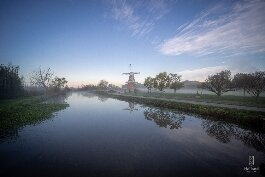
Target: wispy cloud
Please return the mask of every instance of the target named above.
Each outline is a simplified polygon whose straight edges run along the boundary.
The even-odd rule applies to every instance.
[[[137,35],[140,36],[144,35],[150,32],[154,27],[157,21],[163,17],[168,11],[169,9],[167,4],[166,4],[164,0],[160,0],[140,1],[134,1],[134,3],[129,3],[125,0],[113,0],[111,4],[112,4],[112,15],[114,19],[120,22],[124,25],[131,31],[133,36]]]
[[[188,23],[184,24],[177,29],[177,33],[174,37],[164,41],[163,43],[159,45],[159,49],[163,54],[170,55],[178,55],[188,53],[195,55],[199,55],[220,54],[224,56],[239,55],[247,53],[254,53],[265,52],[265,1],[259,0],[250,0],[248,1],[242,1],[229,8],[221,4],[217,5],[209,10],[202,13],[199,17]]]

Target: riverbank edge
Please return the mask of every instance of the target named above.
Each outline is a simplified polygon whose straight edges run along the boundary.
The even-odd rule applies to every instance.
[[[27,97],[15,99],[1,100],[0,103],[1,107],[0,108],[0,133],[3,134],[5,133],[24,126],[37,123],[49,118],[53,116],[54,113],[64,109],[68,107],[70,105],[67,103],[44,103],[51,98],[58,96],[60,96],[60,94],[54,94],[52,95],[47,95]]]
[[[176,102],[173,100],[168,100],[150,97],[140,97],[136,96],[126,95],[107,93],[102,93],[102,92],[98,94],[104,94],[110,97],[125,101],[130,101],[135,102],[141,104],[171,109],[174,109],[182,112],[195,114],[206,117],[209,119],[219,120],[220,121],[224,121],[238,125],[241,127],[247,128],[252,127],[261,131],[264,131],[265,123],[265,113],[261,112],[245,110],[241,110],[232,108],[227,108],[219,107],[204,105],[199,105],[190,103],[186,103]]]

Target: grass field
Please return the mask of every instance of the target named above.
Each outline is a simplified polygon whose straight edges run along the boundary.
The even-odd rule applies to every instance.
[[[140,92],[136,92],[138,93],[125,93],[125,95],[134,95],[147,97],[164,98],[168,99],[185,100],[200,102],[214,103],[232,105],[247,106],[254,107],[258,107],[265,108],[265,97],[261,97],[257,99],[254,97],[246,96],[242,96],[224,95],[220,97],[216,95],[204,94],[200,95],[189,93],[175,93],[177,94],[171,93],[162,93],[162,94],[158,92],[152,93]]]

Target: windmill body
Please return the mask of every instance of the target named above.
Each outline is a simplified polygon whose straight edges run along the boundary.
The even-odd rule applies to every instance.
[[[122,74],[129,75],[129,78],[127,82],[126,81],[127,85],[127,88],[129,92],[134,92],[136,88],[135,79],[134,75],[136,74],[140,74],[140,72],[134,72],[130,71],[129,73],[124,73]],[[131,65],[130,66],[131,68]]]

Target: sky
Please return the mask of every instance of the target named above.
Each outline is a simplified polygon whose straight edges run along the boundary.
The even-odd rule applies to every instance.
[[[212,0],[141,0],[137,1],[115,0],[6,0],[0,0],[0,63],[5,64],[11,63],[20,66],[20,74],[24,76],[28,82],[32,72],[40,67],[44,69],[51,68],[57,76],[67,78],[69,86],[77,87],[83,84],[96,84],[102,79],[117,85],[123,85],[129,78],[121,73],[130,71],[128,64],[132,64],[132,70],[140,73],[135,80],[142,83],[147,76],[153,77],[160,72],[176,73],[182,75],[182,80],[191,80],[204,81],[208,75],[227,69],[231,70],[232,74],[240,72],[252,72],[265,69],[265,0],[224,1]]]

